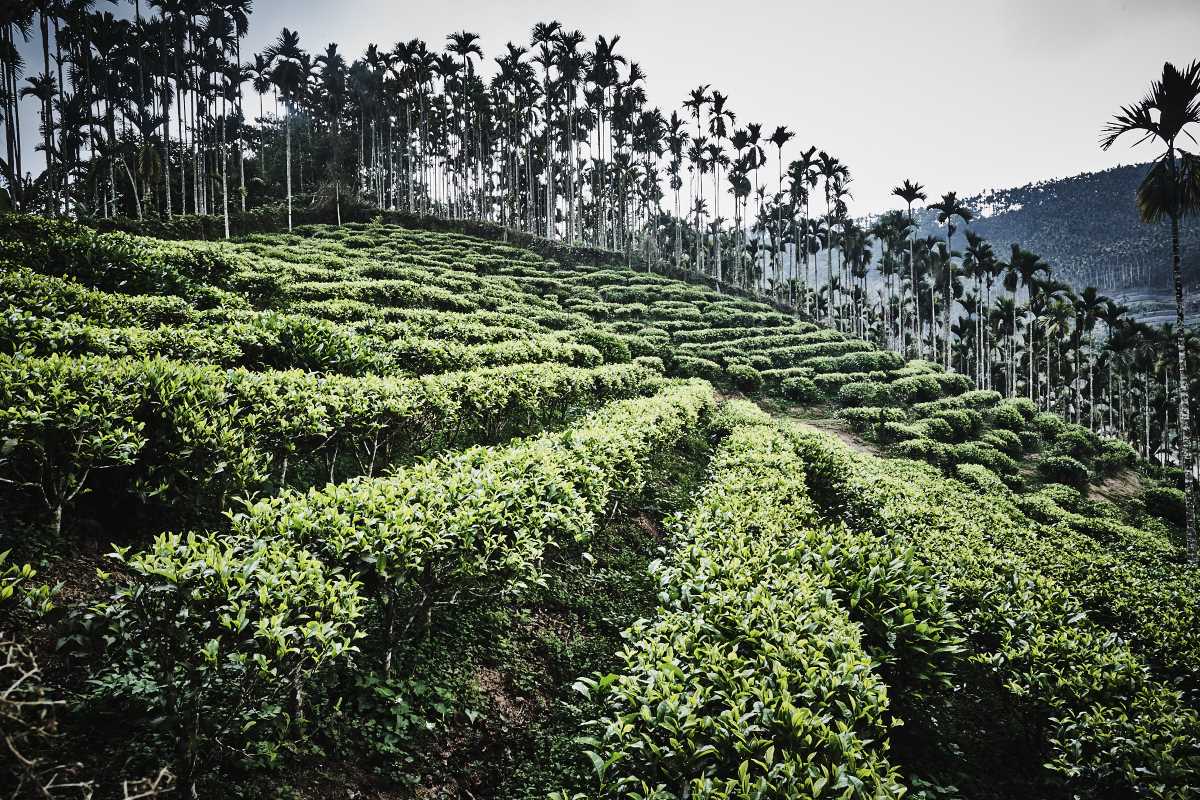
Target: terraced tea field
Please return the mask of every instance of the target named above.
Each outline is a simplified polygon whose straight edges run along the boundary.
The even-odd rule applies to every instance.
[[[1200,575],[1182,554],[1182,491],[1127,447],[924,361],[912,361],[768,304],[613,263],[555,260],[496,241],[379,224],[305,227],[218,244],[152,240],[11,214],[0,217],[0,490],[0,718],[8,752],[0,761],[0,782],[24,793],[50,784],[58,796],[131,797],[122,781],[163,780],[183,797],[792,798],[1195,797],[1200,794]]]

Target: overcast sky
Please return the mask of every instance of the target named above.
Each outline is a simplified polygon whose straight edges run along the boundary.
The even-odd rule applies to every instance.
[[[846,0],[819,2],[748,0],[669,2],[638,0],[454,0],[435,2],[391,0],[256,0],[245,54],[262,48],[284,25],[299,30],[303,47],[313,52],[336,40],[349,59],[371,42],[387,46],[417,36],[440,48],[448,32],[464,29],[480,33],[488,66],[509,40],[526,45],[534,22],[555,19],[590,36],[621,34],[620,51],[645,68],[648,99],[669,114],[697,84],[708,83],[728,96],[739,125],[760,121],[767,132],[782,123],[798,133],[783,157],[811,144],[837,155],[852,168],[855,213],[890,208],[889,189],[905,177],[921,181],[932,196],[952,189],[964,194],[1150,159],[1154,151],[1120,144],[1107,154],[1096,145],[1100,127],[1121,104],[1139,99],[1167,59],[1178,64],[1200,58],[1200,0],[992,0],[985,2]]]

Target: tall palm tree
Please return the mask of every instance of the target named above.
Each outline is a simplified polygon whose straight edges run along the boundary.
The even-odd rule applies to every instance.
[[[923,186],[918,182],[905,179],[902,184],[892,189],[891,194],[900,198],[906,202],[910,227],[909,234],[909,255],[910,277],[912,289],[915,297],[917,290],[917,279],[914,252],[915,238],[917,230],[913,213],[913,203],[928,199]],[[913,339],[916,344],[917,351],[915,355],[921,356],[920,321],[920,302],[914,302],[913,333]]]
[[[834,211],[834,198],[841,182],[849,176],[848,168],[837,158],[824,151],[820,151],[817,156],[817,169],[824,182],[824,193],[826,202],[825,227],[825,247],[827,258],[827,280],[829,292],[829,303],[827,309],[827,322],[832,326],[836,295],[833,272],[833,249],[831,239],[836,222]]]
[[[1149,92],[1139,101],[1123,108],[1103,130],[1100,145],[1106,151],[1125,133],[1139,134],[1138,142],[1155,140],[1166,149],[1155,161],[1137,192],[1137,206],[1144,222],[1159,222],[1165,217],[1170,220],[1173,276],[1176,308],[1175,340],[1180,398],[1179,415],[1181,442],[1179,461],[1185,472],[1186,540],[1189,563],[1200,563],[1200,549],[1196,530],[1197,496],[1196,478],[1193,472],[1196,453],[1190,413],[1190,377],[1188,372],[1184,310],[1184,295],[1179,236],[1180,219],[1185,215],[1200,212],[1200,157],[1179,148],[1177,143],[1182,134],[1196,141],[1188,126],[1200,126],[1200,61],[1194,61],[1181,70],[1169,62],[1164,64],[1162,77],[1152,83]]]
[[[1032,300],[1039,284],[1038,273],[1049,273],[1050,269],[1039,256],[1018,246],[1013,244],[1008,264],[1012,278],[1011,283],[1005,282],[1013,294],[1015,307],[1015,294],[1018,286],[1024,286],[1029,294],[1030,301],[1026,306],[1026,315],[1032,310]],[[1027,390],[1029,399],[1034,401],[1034,366],[1035,356],[1033,338],[1034,325],[1032,320],[1026,319],[1026,354],[1029,361],[1029,366]]]
[[[468,94],[474,79],[473,64],[472,57],[483,58],[483,53],[479,43],[479,35],[465,30],[447,35],[447,51],[461,59],[462,79],[460,83],[460,92],[461,124],[458,132],[459,142],[459,179],[465,190],[468,179],[468,157],[471,149],[469,142],[472,123],[470,115],[471,104],[468,100]],[[473,205],[472,213],[478,216],[480,210]]]
[[[797,237],[797,246],[803,254],[804,262],[805,281],[807,282],[808,269],[808,257],[811,249],[807,230],[809,226],[811,192],[818,183],[816,147],[812,146],[801,152],[800,157],[791,163],[789,170],[793,183],[799,181],[800,185],[794,191],[802,209],[802,228]],[[801,247],[801,237],[803,237],[803,247]],[[815,262],[814,264],[814,283],[815,281]]]
[[[27,86],[20,88],[19,98],[34,97],[42,104],[42,121],[40,127],[43,137],[43,143],[39,147],[45,154],[47,166],[46,175],[50,176],[54,170],[54,149],[53,140],[54,124],[51,110],[54,98],[58,95],[58,87],[54,75],[44,73],[27,79]],[[47,193],[45,208],[47,215],[55,215],[57,211],[52,191]],[[49,178],[52,186],[54,178]]]
[[[332,143],[332,157],[329,170],[334,182],[336,216],[337,224],[341,226],[341,138],[340,123],[342,110],[346,100],[346,76],[347,66],[343,57],[338,51],[336,43],[329,43],[323,55],[317,57],[316,61],[322,66],[321,81],[323,104],[323,112],[329,126],[329,132]]]
[[[987,278],[989,290],[988,302],[990,305],[990,278],[995,260],[991,245],[980,236],[968,230],[966,237],[968,244],[965,252],[964,265],[964,273],[974,280],[975,300],[977,306],[975,338],[976,383],[981,389],[986,386],[985,370],[986,356],[986,320],[987,312],[982,305],[984,301],[983,282]],[[986,370],[990,374],[990,365]]]
[[[673,223],[674,235],[674,255],[675,269],[679,269],[682,256],[682,242],[679,222],[681,213],[680,204],[680,191],[682,187],[682,180],[680,173],[685,149],[689,136],[688,132],[684,128],[686,122],[673,111],[669,120],[666,135],[667,144],[671,157],[669,164],[669,170],[671,175],[670,184],[675,196],[675,210]]]
[[[719,187],[721,166],[729,161],[723,150],[723,140],[729,136],[731,127],[736,122],[736,115],[725,106],[729,98],[718,91],[714,90],[711,96],[711,105],[709,117],[709,133],[713,136],[714,142],[711,146],[710,161],[713,165],[714,195],[714,215],[720,219],[720,191]],[[722,280],[722,258],[721,237],[718,233],[715,244],[716,278],[718,289]]]
[[[950,316],[953,299],[951,295],[954,283],[954,252],[952,248],[952,237],[955,230],[953,220],[956,216],[966,224],[973,220],[973,214],[969,209],[957,196],[955,192],[948,192],[938,202],[930,204],[930,208],[938,211],[938,223],[946,225],[946,260],[945,265],[948,272],[946,283],[946,296],[943,311],[944,357],[944,366],[948,369],[950,365]]]
[[[300,99],[303,91],[304,76],[301,65],[304,54],[299,45],[299,34],[284,27],[276,41],[264,51],[264,57],[271,66],[271,80],[285,101],[286,173],[286,187],[288,230],[292,230],[293,207],[292,192],[292,119],[293,109]]]
[[[783,168],[782,147],[797,135],[785,126],[777,126],[768,141],[777,146],[778,185],[778,200],[776,204],[776,240],[778,242],[776,262],[781,261],[783,245],[782,220],[781,214],[783,202]],[[778,271],[779,265],[774,268]]]
[[[707,141],[702,132],[702,117],[704,109],[712,102],[712,97],[708,92],[710,84],[703,84],[690,91],[688,97],[681,103],[686,109],[690,110],[696,125],[696,132],[690,152],[690,159],[695,167],[695,174],[701,178],[704,170],[703,153]],[[698,179],[695,185],[695,194],[698,201],[695,205],[697,212],[696,230],[697,244],[697,256],[695,268],[699,267],[701,249],[699,242],[703,236],[701,219],[699,215],[699,210],[703,205],[704,192],[703,187],[703,179]]]

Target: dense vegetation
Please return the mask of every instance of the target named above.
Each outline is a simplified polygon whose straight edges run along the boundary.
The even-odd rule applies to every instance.
[[[1161,465],[1197,465],[1194,442],[1200,351],[1184,339],[1183,320],[1155,327],[1095,289],[1171,275],[1169,224],[1140,224],[1133,198],[1151,165],[970,198],[947,191],[927,204],[923,186],[907,181],[895,191],[898,210],[864,220],[851,212],[853,177],[848,165],[825,149],[796,146],[793,131],[738,117],[734,99],[705,83],[690,92],[676,111],[651,105],[648,76],[615,36],[589,38],[554,21],[534,25],[528,44],[485,56],[483,42],[470,30],[451,33],[442,47],[416,38],[347,55],[334,44],[317,54],[304,49],[300,33],[286,28],[262,53],[242,53],[252,14],[248,1],[134,5],[132,18],[80,4],[29,1],[9,4],[0,20],[0,115],[5,121],[0,206],[85,220],[98,227],[184,240],[289,230],[297,223],[367,222],[377,218],[510,240],[567,263],[621,253],[625,264],[738,289],[792,308],[858,338],[974,376],[978,388],[1026,397],[1103,435],[1121,437]],[[46,169],[35,178],[20,138],[20,114],[38,113]],[[1181,275],[1196,241],[1194,223],[1183,208]],[[40,46],[42,59],[23,63],[17,45],[23,37]]]
[[[1138,460],[1131,447],[948,372],[750,300],[612,263],[565,264],[491,240],[377,224],[309,227],[221,244],[153,240],[25,216],[5,217],[0,403],[4,683],[5,780],[27,795],[126,797],[170,789],[186,796],[326,796],[336,784],[393,797],[437,793],[497,797],[860,797],[1193,796],[1200,785],[1197,572],[1185,564],[1180,476]],[[768,408],[830,427],[889,458],[868,457],[727,394],[753,394]]]
[[[893,192],[903,208],[866,222],[850,215],[850,168],[816,146],[783,156],[795,136],[742,120],[720,91],[696,87],[679,114],[648,106],[644,74],[618,42],[539,22],[530,50],[510,45],[489,75],[477,35],[452,33],[443,52],[412,39],[348,62],[333,44],[313,58],[290,29],[242,64],[249,2],[135,3],[133,20],[85,3],[12,2],[0,12],[0,785],[15,797],[1194,798],[1200,795],[1200,545],[1196,536],[1196,339],[1185,328],[1182,242],[1189,217],[1200,211],[1200,157],[1178,147],[1200,127],[1200,64],[1166,66],[1142,100],[1121,109],[1101,132],[1104,149],[1133,132],[1162,148],[1132,193],[1141,221],[1161,227],[1176,292],[1174,327],[1152,329],[1094,289],[1061,282],[1027,242],[994,246],[970,228],[980,208],[950,192],[918,211],[926,192],[908,179]],[[36,178],[22,163],[20,113],[38,109],[44,169]],[[38,26],[42,71],[22,85],[19,40]],[[1087,280],[1097,268],[1063,256],[1057,276]]]

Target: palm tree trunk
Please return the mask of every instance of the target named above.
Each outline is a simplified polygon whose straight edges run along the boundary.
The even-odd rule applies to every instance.
[[[286,147],[286,179],[287,185],[286,189],[287,201],[288,226],[289,234],[292,230],[292,181],[291,158],[291,133],[290,110],[290,102],[285,102]]]
[[[1180,446],[1179,463],[1184,472],[1185,490],[1185,531],[1188,560],[1193,565],[1200,561],[1196,525],[1196,480],[1193,474],[1193,465],[1195,460],[1194,439],[1191,427],[1189,378],[1187,360],[1183,284],[1181,268],[1178,213],[1174,213],[1171,217],[1172,262],[1176,311],[1175,340],[1178,365]],[[1175,157],[1172,149],[1170,159],[1173,174],[1175,170]]]
[[[244,145],[245,123],[243,91],[241,78],[239,77],[237,89],[238,123],[238,137],[236,150],[239,169],[240,195],[240,206],[243,216],[246,211],[246,201],[247,193],[245,180],[244,155]],[[240,66],[240,49],[241,35],[236,37],[236,47],[235,58]]]
[[[950,316],[953,297],[953,286],[954,274],[949,227],[947,231],[946,272],[947,281],[946,286],[946,302],[943,309],[944,365],[947,370],[951,370],[951,335]]]

